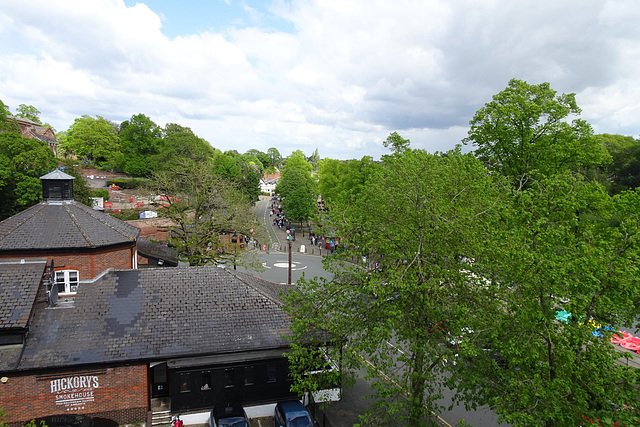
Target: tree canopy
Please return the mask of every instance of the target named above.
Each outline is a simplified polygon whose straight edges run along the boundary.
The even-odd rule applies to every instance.
[[[305,155],[299,149],[285,159],[285,164],[282,171],[280,179],[274,191],[282,197],[283,206],[287,214],[288,219],[301,222],[311,218],[316,209],[317,199],[317,195],[316,182],[312,176],[312,166],[306,159]]]
[[[447,332],[455,333],[460,323],[454,320],[464,317],[474,301],[464,274],[454,267],[459,254],[474,252],[482,242],[482,233],[489,224],[492,208],[499,199],[499,190],[480,162],[471,155],[456,151],[440,156],[408,148],[385,159],[381,167],[371,174],[349,206],[334,215],[332,223],[341,239],[341,248],[326,266],[337,274],[333,281],[312,281],[299,285],[301,291],[290,295],[288,308],[294,319],[294,332],[298,333],[291,359],[297,367],[294,387],[314,387],[313,380],[303,373],[314,348],[308,346],[310,324],[329,335],[345,341],[347,350],[342,352],[342,363],[351,373],[365,367],[373,380],[377,402],[361,421],[367,425],[422,425],[439,407],[437,401],[441,396],[443,360],[452,358],[452,351],[440,344],[446,340]],[[338,345],[331,354],[337,359],[341,349]],[[371,268],[375,261],[380,268]]]
[[[158,195],[164,196],[168,206],[163,209],[163,216],[170,218],[174,223],[170,237],[170,242],[178,252],[181,259],[193,265],[218,264],[231,256],[223,236],[231,234],[260,237],[262,228],[259,228],[252,201],[234,186],[233,182],[212,171],[209,162],[197,162],[191,159],[181,159],[171,171],[166,169],[155,173],[153,189]]]
[[[52,151],[45,143],[40,140],[22,137],[19,127],[13,122],[6,119],[8,110],[4,104],[0,114],[0,200],[0,219],[4,219],[13,215],[18,212],[39,202],[42,196],[42,189],[39,177],[56,168],[56,162]]]
[[[100,116],[92,117],[86,115],[75,119],[73,124],[69,128],[63,138],[59,138],[59,144],[60,150],[66,154],[74,154],[78,159],[87,163],[94,164],[99,168],[113,170],[116,165],[116,160],[120,151],[120,139],[116,131],[111,124],[107,120]]]
[[[520,80],[512,79],[504,90],[493,96],[493,100],[476,112],[470,123],[471,128],[463,143],[476,146],[475,154],[487,163],[490,168],[510,178],[516,187],[523,188],[531,181],[550,174],[592,166],[606,164],[609,160],[608,152],[592,136],[592,129],[588,123],[578,118],[569,121],[570,117],[579,115],[581,111],[576,102],[574,94],[557,94],[548,83],[532,85]]]
[[[159,154],[162,147],[162,132],[160,127],[149,118],[143,114],[139,114],[133,116],[128,120],[121,123],[120,138],[124,164],[122,168],[125,173],[138,176],[150,176],[154,169],[154,163],[150,161],[150,157]]]

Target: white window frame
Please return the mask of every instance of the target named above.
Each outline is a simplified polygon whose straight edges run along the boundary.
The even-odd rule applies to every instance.
[[[59,295],[70,294],[76,294],[79,282],[79,270],[60,270],[55,272],[55,283],[58,287],[58,291]],[[64,286],[64,290],[60,289],[63,284]]]

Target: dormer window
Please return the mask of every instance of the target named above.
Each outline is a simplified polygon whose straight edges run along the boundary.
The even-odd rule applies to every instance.
[[[79,271],[75,270],[61,270],[55,272],[55,282],[58,288],[58,294],[76,294],[78,286],[79,280]]]

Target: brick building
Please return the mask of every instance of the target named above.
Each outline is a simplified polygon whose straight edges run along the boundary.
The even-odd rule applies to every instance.
[[[288,351],[289,320],[282,308],[279,293],[290,288],[229,270],[215,267],[137,268],[137,241],[140,229],[73,201],[73,178],[59,170],[42,177],[44,201],[0,223],[0,407],[7,413],[10,426],[20,426],[31,419],[65,415],[79,415],[121,423],[147,422],[154,400],[163,400],[172,411],[207,410],[215,403],[261,404],[291,397],[287,360],[283,354]]]
[[[19,425],[31,419],[64,414],[77,414],[126,423],[146,422],[153,398],[166,398],[174,412],[209,408],[214,404],[229,403],[258,404],[291,397],[287,360],[282,356],[288,349],[289,320],[282,308],[279,292],[291,288],[218,267],[192,267],[165,269],[111,270],[88,283],[80,283],[74,298],[57,303],[46,296],[55,284],[48,285],[46,261],[42,260],[0,261],[0,290],[6,310],[0,312],[0,405],[8,414],[10,425]]]
[[[140,232],[138,228],[77,202],[73,201],[73,177],[61,171],[57,170],[42,177],[43,193],[43,202],[27,209],[5,220],[0,223],[0,258],[9,259],[45,259],[54,265],[55,279],[59,285],[61,294],[72,295],[81,281],[92,279],[108,268],[137,268],[137,252],[136,241]]]
[[[51,127],[42,125],[27,119],[20,117],[6,116],[7,120],[11,120],[16,122],[20,128],[22,137],[26,138],[37,139],[46,143],[57,158],[57,142],[56,137]]]

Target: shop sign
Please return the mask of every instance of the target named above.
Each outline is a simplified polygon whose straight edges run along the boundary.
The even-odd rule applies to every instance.
[[[95,401],[94,390],[99,388],[99,381],[97,376],[83,375],[79,376],[74,376],[59,378],[50,381],[50,393],[55,396],[55,405],[64,407],[68,411],[79,410],[84,409],[84,404]]]

